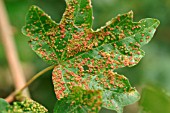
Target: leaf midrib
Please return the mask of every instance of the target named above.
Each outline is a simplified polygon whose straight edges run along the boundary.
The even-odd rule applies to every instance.
[[[159,22],[155,22],[153,25],[147,28],[144,29],[143,31],[145,31],[147,29],[151,28],[150,28]],[[90,51],[82,53],[82,54],[78,55],[80,56],[87,53]],[[65,78],[62,76],[63,80],[65,82]],[[67,87],[67,85],[65,85],[68,90],[70,89]],[[75,57],[70,60],[74,60],[75,59]],[[67,70],[72,71],[67,68]],[[137,33],[141,33],[142,31]],[[133,36],[133,35],[129,36],[131,38],[131,36]],[[116,43],[117,41],[113,42]],[[107,45],[112,43],[109,43]],[[67,61],[63,62],[64,63]],[[126,37],[127,39],[128,37]],[[136,33],[136,34],[138,34]],[[136,40],[136,39],[134,38]],[[134,34],[135,35],[135,34]],[[125,39],[125,38],[124,39]],[[99,47],[99,46],[98,46]],[[96,48],[95,48],[96,49]],[[121,53],[121,52],[120,53]],[[62,65],[62,64],[61,64]],[[66,68],[65,68],[66,69]]]
[[[91,29],[92,30],[92,34],[93,32],[94,34],[99,32],[100,31],[102,27],[98,30],[94,31]],[[120,23],[116,24],[115,26],[120,24],[126,20],[128,16],[127,17],[123,19]],[[78,55],[79,56],[83,55],[84,54],[90,52],[88,51],[86,52],[84,52]],[[74,57],[70,59],[68,59],[65,61],[70,60],[74,60],[76,58]],[[103,44],[99,46],[92,49],[100,48],[99,47],[103,46]],[[104,29],[106,26],[103,27],[103,28]],[[112,18],[115,19],[117,18]],[[112,43],[107,43],[110,44]],[[119,39],[118,41],[120,41]],[[115,40],[115,42],[116,42],[116,41]],[[107,44],[106,43],[106,45],[107,45]],[[90,49],[90,51],[91,51],[91,50]]]
[[[117,40],[117,41],[105,44],[106,45],[116,43],[130,37],[131,37],[139,33],[143,32],[147,29],[151,28],[152,27],[159,22],[155,22],[154,24],[147,28],[144,28],[144,30],[136,33],[127,37],[122,39],[122,40]],[[80,54],[77,56],[70,59],[67,60],[74,60],[76,57],[81,56],[84,54],[88,53],[89,51],[85,52],[82,52],[84,53]],[[103,44],[99,46],[92,49],[100,48],[99,47],[103,46]],[[66,59],[65,63],[67,61]],[[135,37],[134,39],[136,40]],[[95,33],[94,31],[93,33]],[[92,51],[91,49],[90,51]],[[147,19],[147,18],[146,17],[146,19]],[[143,20],[144,20],[144,19],[143,18]],[[135,22],[134,21],[134,23],[135,23]]]

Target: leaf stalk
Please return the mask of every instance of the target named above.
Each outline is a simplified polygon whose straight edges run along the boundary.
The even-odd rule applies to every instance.
[[[23,92],[24,89],[26,88],[33,82],[38,78],[48,71],[54,68],[54,65],[53,65],[51,66],[50,66],[44,69],[33,76],[22,88],[13,92],[6,98],[5,99],[8,103],[12,103],[10,102],[14,101],[15,97]]]

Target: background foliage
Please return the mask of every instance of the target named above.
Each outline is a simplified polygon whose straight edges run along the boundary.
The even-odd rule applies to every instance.
[[[131,10],[135,11],[134,12],[134,21],[138,21],[143,18],[150,17],[160,19],[161,23],[156,34],[151,43],[143,48],[145,50],[146,54],[140,63],[136,66],[132,68],[127,68],[118,70],[121,74],[127,75],[132,85],[136,87],[142,93],[142,98],[139,104],[145,107],[145,111],[148,110],[154,113],[159,113],[159,111],[153,111],[156,107],[160,108],[162,112],[168,113],[168,110],[164,112],[165,109],[168,109],[167,105],[170,105],[170,101],[168,96],[166,95],[170,90],[170,78],[169,74],[170,62],[170,24],[169,18],[170,8],[170,0],[144,0],[140,1],[130,0],[92,0],[94,16],[95,18],[93,25],[94,29],[104,25],[106,21],[120,13],[125,13]],[[14,34],[17,47],[19,54],[24,70],[25,74],[28,79],[36,73],[41,70],[48,65],[43,61],[32,51],[27,42],[28,40],[21,32],[21,28],[24,24],[25,20],[25,15],[31,5],[34,4],[42,8],[47,14],[51,15],[52,19],[59,22],[64,11],[65,7],[65,0],[47,0],[49,1],[41,0],[5,0],[5,2]],[[51,113],[56,100],[51,79],[50,72],[49,72],[31,85],[30,88],[32,98],[46,106]],[[13,89],[12,83],[10,79],[10,72],[8,71],[8,67],[2,44],[0,41],[0,97],[4,97],[8,95]],[[142,107],[138,107],[137,103],[132,106],[127,107],[125,113],[135,113],[143,108]],[[104,108],[101,113],[106,112]],[[151,98],[154,91],[154,98]],[[152,103],[148,103],[151,101]]]

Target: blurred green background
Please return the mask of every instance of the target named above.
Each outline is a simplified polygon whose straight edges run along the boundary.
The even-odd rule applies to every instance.
[[[138,102],[125,108],[124,113],[140,113],[138,112],[147,113],[170,113],[170,99],[169,95],[170,89],[170,18],[170,0],[107,0],[92,0],[94,17],[95,17],[93,24],[93,29],[96,29],[101,26],[105,25],[106,22],[118,14],[126,13],[132,9],[134,13],[134,21],[138,21],[144,18],[155,18],[159,19],[161,23],[154,37],[150,43],[143,48],[146,53],[145,57],[141,60],[139,64],[131,68],[125,68],[117,70],[118,72],[127,76],[131,82],[132,86],[136,87],[141,94],[141,100]],[[39,58],[31,49],[27,43],[29,39],[21,33],[21,29],[24,24],[26,14],[30,6],[34,4],[38,6],[44,10],[48,14],[57,22],[59,22],[65,9],[65,0],[4,0],[10,21],[15,37],[15,41],[24,72],[24,73],[28,81],[31,77],[35,74],[49,65]],[[35,100],[41,103],[48,108],[51,113],[54,105],[56,101],[52,83],[51,78],[51,72],[48,72],[43,76],[36,80],[29,88],[31,93],[31,97]],[[0,38],[0,97],[5,98],[9,93],[13,91],[14,87],[11,79],[7,61],[3,47]],[[105,109],[102,109],[101,113],[114,113]]]

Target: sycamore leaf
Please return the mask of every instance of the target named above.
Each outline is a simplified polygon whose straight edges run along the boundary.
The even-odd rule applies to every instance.
[[[59,99],[63,98],[71,93],[73,87],[78,86],[86,90],[101,90],[103,95],[102,102],[102,106],[112,110],[116,110],[121,113],[123,106],[133,103],[139,99],[139,95],[135,88],[131,87],[129,81],[122,75],[117,74],[114,70],[120,68],[128,66],[129,67],[136,65],[141,59],[144,55],[144,51],[140,48],[149,42],[153,36],[159,24],[158,20],[150,18],[143,19],[138,22],[133,22],[133,12],[131,11],[125,14],[119,15],[117,17],[106,23],[106,25],[95,31],[91,28],[92,24],[92,8],[90,0],[66,0],[66,9],[59,24],[55,22],[46,14],[39,8],[35,6],[32,6],[29,11],[26,18],[26,26],[24,26],[22,30],[24,34],[30,37],[29,43],[34,51],[43,59],[52,64],[56,65],[53,71],[52,76],[56,97]]]
[[[23,101],[21,102],[14,102],[13,105],[10,106],[6,109],[8,109],[8,113],[48,113],[48,110],[43,106],[38,103],[37,102],[27,98]]]
[[[71,92],[67,97],[57,101],[55,106],[54,109],[54,113],[74,113],[72,112],[77,113],[95,113],[99,112],[100,108],[101,110],[102,102],[102,92],[99,90],[83,90],[82,88],[78,87],[74,87]]]

